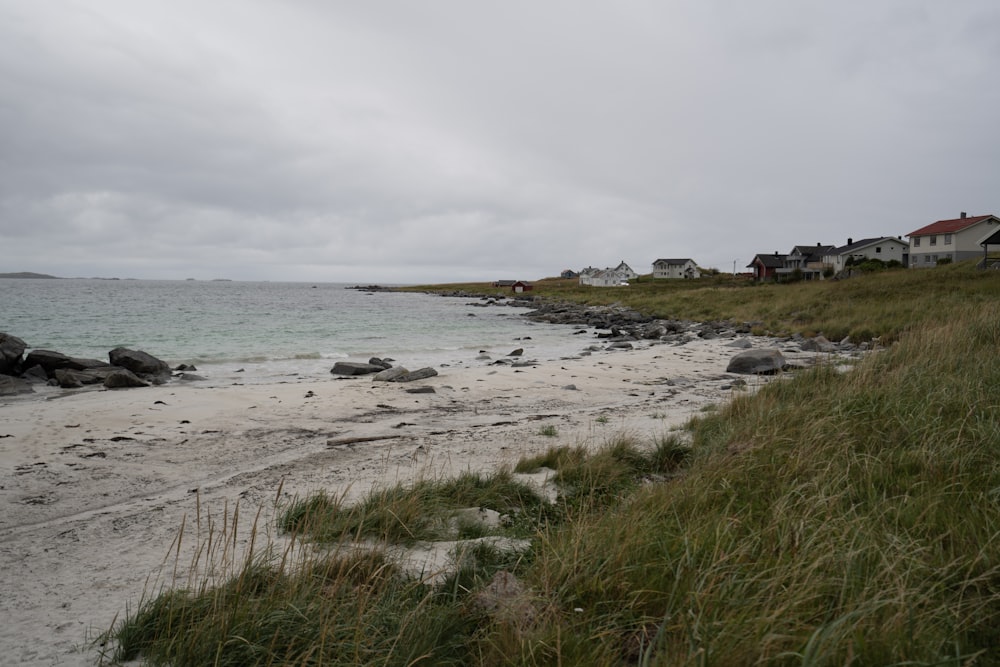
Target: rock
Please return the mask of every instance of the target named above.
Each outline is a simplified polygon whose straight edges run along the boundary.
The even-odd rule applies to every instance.
[[[208,379],[204,377],[193,373],[186,372],[178,374],[177,379],[184,382],[203,381]]]
[[[387,369],[392,368],[392,364],[388,363],[388,361],[375,357],[371,357],[368,362],[369,364],[374,366],[378,366],[383,369]]]
[[[111,389],[139,387],[145,387],[150,385],[128,369],[120,368],[108,374],[103,383],[106,388]]]
[[[353,376],[354,375],[362,375],[376,373],[385,370],[383,367],[361,362],[353,362],[337,361],[330,372],[333,374]]]
[[[519,348],[510,352],[507,356],[522,356],[524,351],[523,348]]]
[[[21,394],[33,393],[34,390],[29,382],[25,380],[7,375],[0,375],[0,396],[9,396]]]
[[[22,356],[27,346],[23,340],[17,337],[4,333],[0,333],[0,374],[7,375],[12,375],[16,374],[20,366]]]
[[[29,368],[22,373],[21,378],[31,383],[40,384],[44,384],[48,381],[48,377],[45,371],[41,366],[36,365]]]
[[[137,375],[150,376],[170,375],[170,367],[163,361],[143,351],[133,350],[122,347],[109,351],[109,359],[112,365],[126,369]]]
[[[54,371],[54,378],[57,382],[59,387],[72,389],[77,388],[82,388],[84,383],[80,373],[71,369],[59,368]]]
[[[373,381],[378,381],[391,382],[404,375],[408,374],[410,372],[404,367],[400,366],[398,367],[388,368],[379,372],[377,372],[373,378]]]
[[[56,369],[86,370],[94,368],[109,367],[108,363],[100,360],[75,358],[66,355],[62,353],[48,350],[33,350],[26,357],[23,364],[24,367],[41,366],[49,378],[53,378]]]
[[[812,351],[826,353],[832,353],[837,350],[837,346],[821,335],[807,339],[801,343],[800,347],[802,351]]]
[[[424,367],[400,376],[390,381],[393,382],[409,382],[436,376],[438,375],[437,371],[433,368],[429,367]]]
[[[727,367],[727,372],[743,374],[774,374],[782,371],[787,364],[786,360],[779,350],[773,349],[756,349],[739,353],[731,359]]]
[[[574,384],[569,384],[562,387],[563,390],[575,391],[578,390],[577,386]]]
[[[406,392],[412,394],[432,394],[437,392],[434,387],[427,385],[425,386],[413,387],[404,389]]]
[[[623,341],[619,341],[608,344],[608,349],[633,349],[633,346],[631,342]]]

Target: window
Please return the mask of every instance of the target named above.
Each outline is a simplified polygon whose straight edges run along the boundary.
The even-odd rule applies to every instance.
[[[920,247],[921,243],[920,244],[921,238],[919,237],[914,237],[913,239],[913,243],[914,247]]]
[[[882,250],[880,246],[879,248],[878,245],[875,249],[876,254],[880,254]]]
[[[937,242],[937,237],[936,235],[932,235],[931,237],[930,235],[930,244],[931,246],[935,246]]]
[[[944,245],[948,245],[952,244],[952,234],[948,233],[947,232],[944,236]]]
[[[931,256],[929,255],[925,255],[924,258],[924,262],[926,263],[930,263],[931,261]]]

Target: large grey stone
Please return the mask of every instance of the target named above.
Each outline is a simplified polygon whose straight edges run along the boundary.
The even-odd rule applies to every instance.
[[[408,382],[433,377],[438,375],[437,371],[430,367],[425,367],[400,376],[392,380],[394,382]]]
[[[807,339],[801,343],[800,347],[804,351],[810,351],[826,353],[832,353],[837,351],[837,346],[821,335],[819,335],[812,338]]]
[[[381,366],[360,362],[355,362],[337,361],[330,372],[333,374],[353,376],[354,375],[361,375],[377,373],[385,369]]]
[[[165,375],[169,376],[170,372],[169,364],[143,351],[119,347],[109,352],[109,358],[112,365],[124,368],[136,374],[150,376]]]
[[[0,333],[0,374],[11,375],[16,374],[20,364],[22,355],[27,347],[26,343],[20,338],[4,333]]]
[[[5,375],[0,375],[0,396],[6,396],[30,393],[34,391],[30,383],[25,380]]]
[[[782,371],[787,364],[786,360],[779,350],[773,349],[756,349],[743,352],[738,354],[731,359],[726,372],[744,374],[774,374]]]
[[[139,387],[147,387],[149,384],[127,369],[117,369],[107,375],[103,383],[106,388],[111,389]]]
[[[409,373],[409,371],[405,368],[400,366],[386,369],[375,374],[373,381],[393,382],[398,378]]]
[[[74,358],[59,352],[47,350],[32,350],[25,358],[23,366],[29,368],[37,365],[44,369],[47,375],[51,378],[57,369],[84,370],[110,366],[107,362],[95,359]]]

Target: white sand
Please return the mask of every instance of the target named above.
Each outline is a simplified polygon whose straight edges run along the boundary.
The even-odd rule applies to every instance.
[[[206,537],[209,515],[217,532],[238,503],[244,529],[263,506],[258,525],[273,533],[272,508],[280,486],[283,499],[321,489],[358,498],[373,485],[465,470],[486,471],[557,444],[598,446],[624,431],[647,443],[682,424],[707,404],[725,401],[731,394],[725,365],[737,351],[723,339],[609,352],[522,368],[475,363],[463,369],[440,368],[440,376],[410,384],[373,383],[371,377],[290,379],[287,384],[201,387],[196,384],[113,391],[95,390],[61,393],[58,398],[0,402],[0,437],[0,470],[0,609],[0,665],[90,665],[98,654],[87,642],[137,603],[150,581],[170,581],[174,560],[170,549],[183,519],[187,523],[182,560]],[[387,439],[328,446],[328,441],[379,436]],[[404,390],[415,385],[433,385],[435,394],[409,394]],[[195,535],[198,503],[202,513],[201,536]],[[557,436],[541,435],[545,425],[556,426]],[[235,541],[243,549],[248,531],[242,530]],[[764,381],[749,376],[750,387]]]

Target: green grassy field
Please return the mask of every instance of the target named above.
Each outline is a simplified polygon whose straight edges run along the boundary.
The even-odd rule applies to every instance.
[[[665,317],[753,321],[766,331],[883,338],[884,347],[846,373],[821,365],[702,414],[688,423],[689,439],[674,434],[652,443],[614,436],[600,452],[562,447],[518,464],[516,472],[556,469],[559,499],[551,505],[515,481],[510,471],[373,491],[369,498],[353,507],[321,494],[288,506],[280,521],[299,540],[319,540],[329,548],[292,568],[277,555],[250,555],[222,586],[202,585],[153,597],[108,632],[109,659],[126,660],[142,654],[151,664],[200,665],[975,665],[1000,665],[1000,276],[961,264],[928,270],[888,272],[849,281],[787,285],[662,284],[641,280],[628,288],[582,289],[562,281],[536,282],[535,297],[620,304]],[[441,535],[448,522],[427,520],[468,505],[490,507],[513,518],[495,532],[529,542],[515,553],[478,543],[455,554],[456,572],[439,586],[406,577],[380,547],[358,553],[347,543],[394,544]],[[518,584],[498,603],[487,603],[497,572],[513,574]]]

